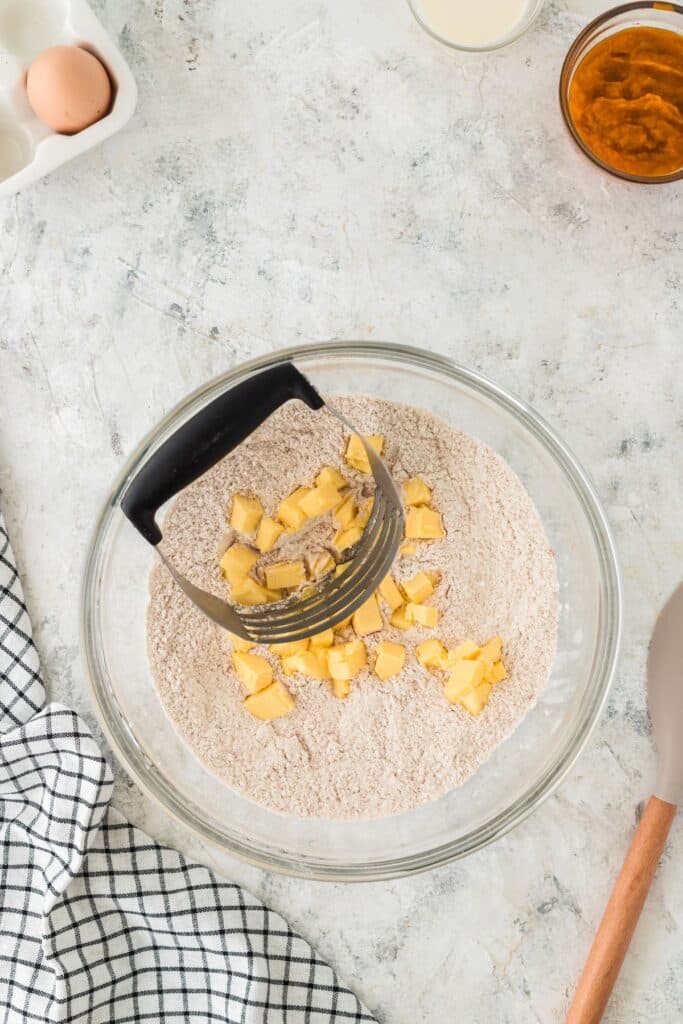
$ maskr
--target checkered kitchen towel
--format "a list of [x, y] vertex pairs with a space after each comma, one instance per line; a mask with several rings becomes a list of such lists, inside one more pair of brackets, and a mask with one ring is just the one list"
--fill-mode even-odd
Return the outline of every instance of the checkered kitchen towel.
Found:
[[288, 924], [235, 885], [227, 883], [170, 849], [159, 846], [108, 806], [112, 785], [111, 771], [83, 722], [73, 712], [59, 705], [44, 706], [45, 696], [30, 624], [3, 519], [0, 512], [0, 1024], [71, 1022], [86, 1024], [177, 1024], [196, 1021], [200, 1024], [373, 1024], [374, 1019]]

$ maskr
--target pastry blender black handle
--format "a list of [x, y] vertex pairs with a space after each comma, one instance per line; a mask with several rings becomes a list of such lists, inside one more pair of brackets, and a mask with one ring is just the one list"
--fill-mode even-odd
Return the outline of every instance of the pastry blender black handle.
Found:
[[145, 463], [129, 485], [122, 501], [123, 512], [145, 539], [156, 547], [163, 536], [155, 520], [156, 512], [164, 503], [202, 475], [243, 441], [280, 406], [292, 399], [299, 399], [316, 411], [325, 404], [317, 391], [292, 363], [287, 362], [254, 375], [218, 397], [179, 428]]

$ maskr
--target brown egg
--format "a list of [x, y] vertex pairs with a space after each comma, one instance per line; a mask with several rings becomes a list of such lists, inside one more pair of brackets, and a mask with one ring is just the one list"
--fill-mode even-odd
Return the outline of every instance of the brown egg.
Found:
[[37, 117], [57, 133], [71, 135], [81, 131], [102, 118], [109, 111], [112, 95], [110, 79], [102, 63], [88, 51], [76, 46], [61, 45], [47, 49], [34, 60], [29, 69], [26, 82], [29, 101]]

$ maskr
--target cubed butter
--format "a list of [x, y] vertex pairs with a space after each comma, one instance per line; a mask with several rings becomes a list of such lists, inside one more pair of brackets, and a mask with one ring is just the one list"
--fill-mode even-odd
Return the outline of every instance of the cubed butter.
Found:
[[261, 521], [258, 530], [255, 541], [256, 546], [260, 552], [265, 553], [272, 551], [277, 541], [281, 535], [284, 529], [283, 525], [270, 517], [264, 516]]
[[413, 625], [412, 620], [408, 618], [406, 606], [404, 605], [393, 612], [390, 621], [391, 625], [402, 630], [409, 630]]
[[348, 486], [348, 482], [340, 472], [336, 468], [329, 466], [324, 466], [320, 471], [315, 479], [316, 487], [331, 486], [338, 491]]
[[404, 603], [404, 598], [390, 573], [388, 574], [379, 585], [379, 592], [382, 598], [392, 612], [401, 607]]
[[478, 658], [481, 649], [471, 640], [465, 640], [465, 641], [447, 652], [443, 660], [443, 668], [453, 668], [457, 662], [463, 660], [472, 660]]
[[431, 487], [422, 479], [418, 477], [408, 480], [404, 485], [404, 498], [406, 506], [427, 505], [431, 504], [432, 494]]
[[352, 623], [355, 633], [359, 636], [365, 636], [380, 631], [383, 627], [383, 621], [375, 595], [373, 594], [352, 614]]
[[280, 592], [262, 586], [251, 577], [246, 577], [237, 583], [233, 588], [231, 592], [231, 599], [235, 604], [248, 606], [255, 605], [260, 605], [280, 600], [282, 596]]
[[330, 553], [326, 551], [320, 551], [307, 557], [309, 571], [310, 575], [316, 580], [330, 572], [335, 568], [335, 563], [334, 559]]
[[231, 527], [241, 533], [250, 534], [255, 532], [263, 514], [263, 506], [258, 498], [237, 494], [233, 498], [232, 510], [230, 520]]
[[444, 646], [438, 639], [430, 639], [420, 644], [416, 647], [416, 654], [418, 662], [424, 666], [431, 669], [443, 667], [442, 663], [446, 653]]
[[406, 616], [410, 622], [424, 627], [433, 628], [438, 624], [439, 618], [439, 610], [435, 607], [409, 602], [406, 606]]
[[375, 673], [379, 679], [383, 681], [400, 673], [404, 666], [405, 662], [406, 652], [405, 647], [401, 644], [385, 641], [381, 641], [378, 646], [377, 655], [374, 668]]
[[364, 529], [370, 518], [374, 504], [374, 498], [369, 498], [364, 504], [363, 509], [358, 512], [353, 520], [351, 525]]
[[281, 681], [275, 681], [265, 688], [247, 697], [244, 702], [246, 709], [258, 719], [268, 721], [282, 717], [290, 713], [294, 707], [294, 699]]
[[410, 507], [406, 516], [405, 534], [407, 539], [442, 539], [445, 534], [440, 513], [425, 506]]
[[277, 518], [291, 531], [296, 531], [300, 529], [307, 520], [307, 516], [300, 506], [300, 501], [310, 492], [311, 488], [305, 487], [299, 487], [280, 503], [277, 510]]
[[363, 528], [353, 525], [345, 529], [338, 531], [333, 540], [334, 546], [340, 551], [346, 550], [356, 545], [363, 538]]
[[454, 703], [461, 700], [462, 696], [482, 683], [484, 675], [484, 667], [482, 663], [477, 661], [468, 661], [462, 660], [455, 665], [445, 686], [445, 694], [448, 701]]
[[308, 518], [313, 518], [320, 517], [338, 506], [340, 499], [339, 491], [334, 486], [329, 485], [317, 486], [304, 495], [299, 502], [299, 506]]
[[348, 679], [333, 679], [332, 686], [334, 696], [339, 699], [345, 699], [349, 694], [351, 687], [351, 681]]
[[505, 666], [501, 660], [495, 663], [491, 672], [492, 678], [487, 681], [495, 683], [501, 682], [508, 678], [508, 674]]
[[283, 562], [270, 566], [265, 569], [266, 584], [269, 589], [289, 589], [298, 587], [304, 584], [307, 580], [305, 566], [303, 561], [294, 561], [292, 562]]
[[232, 585], [238, 584], [248, 576], [252, 568], [258, 560], [258, 553], [243, 545], [233, 544], [223, 555], [219, 563], [224, 577]]
[[230, 633], [230, 635], [234, 651], [244, 652], [248, 652], [256, 646], [254, 642], [241, 638], [234, 634]]
[[420, 571], [413, 578], [402, 583], [402, 587], [409, 601], [416, 604], [420, 604], [426, 600], [434, 591], [434, 586], [431, 580], [427, 573]]
[[310, 644], [311, 648], [328, 648], [332, 646], [334, 642], [334, 630], [330, 628], [315, 635], [310, 638]]
[[[345, 455], [345, 459], [349, 465], [361, 472], [366, 473], [370, 473], [371, 469], [368, 457], [364, 446], [361, 439], [358, 435], [351, 435], [347, 447]], [[381, 456], [384, 445], [384, 437], [381, 435], [365, 435], [365, 439], [376, 452]]]
[[309, 646], [309, 639], [303, 639], [294, 641], [277, 644], [271, 644], [268, 648], [275, 654], [284, 657], [302, 652], [308, 650]]
[[488, 702], [491, 691], [491, 685], [483, 681], [480, 685], [464, 694], [460, 701], [463, 707], [473, 716], [478, 716], [482, 711]]
[[400, 547], [399, 554], [405, 556], [411, 556], [416, 554], [417, 550], [417, 544], [409, 542], [404, 542]]
[[483, 645], [480, 650], [480, 656], [489, 662], [494, 663], [500, 660], [502, 656], [502, 652], [503, 642], [501, 636], [496, 636]]
[[365, 666], [367, 659], [365, 644], [361, 640], [357, 639], [327, 649], [327, 657], [330, 674], [335, 680], [350, 680]]
[[347, 527], [352, 523], [356, 516], [356, 506], [353, 494], [346, 497], [337, 508], [334, 514], [336, 521], [342, 529]]
[[327, 651], [322, 649], [311, 650], [290, 655], [282, 659], [283, 670], [289, 675], [295, 672], [316, 680], [326, 680], [330, 678], [327, 660]]
[[234, 651], [232, 657], [234, 667], [238, 676], [250, 693], [255, 693], [270, 685], [273, 679], [272, 667], [266, 659], [261, 656], [239, 651]]

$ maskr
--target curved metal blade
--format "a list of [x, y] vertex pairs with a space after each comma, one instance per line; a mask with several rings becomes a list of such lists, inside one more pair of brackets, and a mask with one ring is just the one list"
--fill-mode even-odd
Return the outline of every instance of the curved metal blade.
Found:
[[678, 804], [683, 800], [683, 584], [680, 584], [671, 596], [659, 615], [652, 637], [648, 659], [648, 698], [655, 740], [659, 754], [660, 761], [655, 795], [667, 802]]

